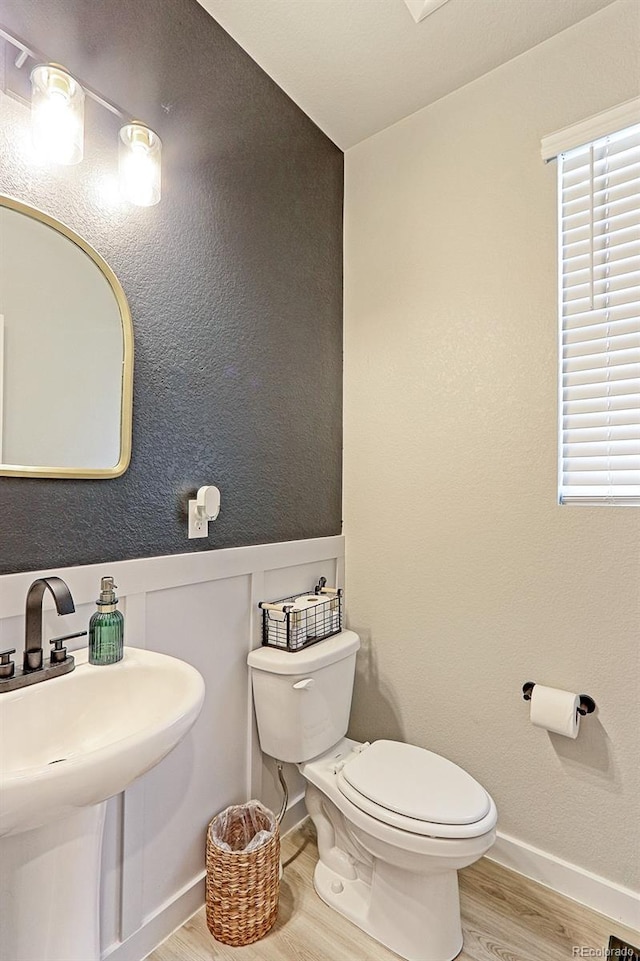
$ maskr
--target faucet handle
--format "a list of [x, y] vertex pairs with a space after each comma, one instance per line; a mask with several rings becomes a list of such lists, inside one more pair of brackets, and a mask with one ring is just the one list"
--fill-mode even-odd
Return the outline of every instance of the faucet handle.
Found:
[[51, 652], [50, 663], [54, 664], [64, 662], [67, 658], [67, 648], [63, 646], [63, 642], [69, 640], [84, 636], [87, 634], [87, 630], [74, 633], [54, 638], [53, 638], [48, 642], [54, 646]]
[[16, 653], [16, 649], [9, 649], [4, 651], [0, 652], [0, 679], [7, 679], [13, 677], [15, 670], [15, 662], [12, 660], [11, 655]]

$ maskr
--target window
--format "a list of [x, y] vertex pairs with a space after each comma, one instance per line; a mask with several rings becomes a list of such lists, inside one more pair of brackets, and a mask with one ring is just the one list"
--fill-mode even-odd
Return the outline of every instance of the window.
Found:
[[[557, 151], [559, 212], [560, 396], [559, 503], [640, 505], [640, 122], [635, 124], [608, 128], [614, 132]], [[589, 122], [574, 127], [575, 135], [583, 137]], [[607, 116], [601, 114], [593, 128], [599, 133]], [[564, 135], [554, 135], [545, 143], [562, 141]], [[639, 117], [636, 101], [634, 117]]]

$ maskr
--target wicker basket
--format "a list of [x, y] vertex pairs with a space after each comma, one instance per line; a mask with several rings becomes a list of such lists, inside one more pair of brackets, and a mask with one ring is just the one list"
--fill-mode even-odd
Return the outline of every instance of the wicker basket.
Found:
[[[271, 837], [254, 851], [241, 850], [246, 846], [246, 811], [249, 805], [229, 808], [211, 821], [207, 832], [206, 865], [206, 919], [209, 930], [216, 940], [232, 946], [246, 945], [261, 939], [271, 928], [277, 919], [279, 890], [280, 842], [277, 822], [273, 814], [257, 802], [251, 802], [252, 819], [258, 830], [271, 831]], [[233, 850], [227, 851], [219, 847], [212, 835], [222, 817], [227, 819], [224, 840]]]

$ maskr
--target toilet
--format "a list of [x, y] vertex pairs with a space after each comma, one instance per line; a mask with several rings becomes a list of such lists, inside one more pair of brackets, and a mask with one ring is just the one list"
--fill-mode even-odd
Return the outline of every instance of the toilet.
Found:
[[305, 804], [317, 830], [319, 858], [314, 875], [314, 888], [322, 900], [379, 942], [409, 961], [451, 961], [463, 949], [457, 871], [485, 855], [495, 840], [497, 813], [492, 798], [469, 774], [450, 761], [427, 750], [388, 739], [363, 744], [345, 737], [349, 720], [359, 638], [355, 632], [346, 631], [293, 653], [265, 646], [248, 654], [260, 745], [264, 753], [281, 761], [295, 762], [306, 781]]

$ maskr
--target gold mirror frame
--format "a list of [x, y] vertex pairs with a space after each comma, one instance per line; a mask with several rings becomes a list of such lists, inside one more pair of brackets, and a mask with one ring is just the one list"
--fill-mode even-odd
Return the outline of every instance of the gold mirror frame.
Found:
[[131, 460], [132, 438], [133, 375], [134, 349], [133, 323], [125, 293], [116, 275], [101, 255], [78, 234], [66, 225], [42, 211], [6, 195], [0, 194], [0, 206], [22, 213], [50, 227], [69, 239], [91, 258], [108, 282], [115, 296], [119, 309], [123, 334], [123, 358], [120, 429], [120, 458], [113, 468], [85, 469], [80, 468], [32, 467], [18, 465], [0, 465], [0, 476], [81, 479], [106, 479], [120, 477], [127, 469]]

